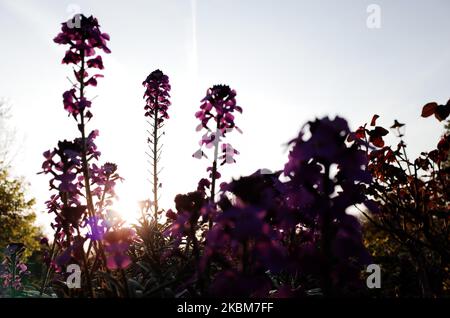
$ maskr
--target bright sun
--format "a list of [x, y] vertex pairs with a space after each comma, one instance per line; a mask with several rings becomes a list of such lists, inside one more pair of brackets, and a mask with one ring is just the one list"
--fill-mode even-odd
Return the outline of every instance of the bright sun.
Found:
[[117, 200], [113, 203], [112, 210], [116, 211], [120, 217], [127, 225], [136, 224], [139, 218], [140, 218], [140, 214], [138, 200], [131, 200], [125, 196], [120, 196], [118, 200]]

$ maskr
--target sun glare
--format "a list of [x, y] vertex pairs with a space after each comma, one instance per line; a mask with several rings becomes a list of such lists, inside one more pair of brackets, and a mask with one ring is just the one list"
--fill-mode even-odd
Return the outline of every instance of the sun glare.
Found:
[[130, 200], [125, 196], [121, 196], [113, 203], [112, 210], [117, 212], [120, 217], [125, 223], [127, 225], [131, 225], [137, 223], [140, 217], [139, 204], [139, 200]]

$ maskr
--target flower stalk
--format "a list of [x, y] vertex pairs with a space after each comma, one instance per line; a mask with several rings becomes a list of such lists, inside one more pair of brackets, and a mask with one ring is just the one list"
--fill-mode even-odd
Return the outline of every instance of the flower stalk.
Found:
[[152, 178], [150, 182], [152, 186], [153, 208], [153, 216], [155, 221], [157, 221], [160, 212], [159, 203], [159, 189], [162, 185], [159, 179], [159, 175], [161, 171], [158, 167], [162, 151], [162, 145], [159, 144], [160, 139], [164, 133], [161, 131], [164, 125], [164, 121], [169, 118], [168, 109], [171, 104], [169, 100], [170, 96], [169, 92], [171, 88], [168, 76], [158, 69], [149, 74], [143, 84], [145, 88], [144, 99], [146, 100], [146, 104], [144, 108], [146, 117], [150, 117], [149, 123], [152, 131], [150, 132], [147, 141], [151, 154], [146, 153], [150, 159], [150, 164], [152, 168], [151, 173]]

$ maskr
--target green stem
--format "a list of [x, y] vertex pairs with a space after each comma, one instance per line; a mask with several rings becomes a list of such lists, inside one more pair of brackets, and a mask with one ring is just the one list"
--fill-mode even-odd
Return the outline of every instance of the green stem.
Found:
[[51, 268], [51, 264], [53, 260], [56, 245], [57, 235], [59, 234], [60, 228], [58, 228], [54, 236], [54, 238], [52, 244], [50, 255], [50, 262], [48, 267], [47, 268], [46, 273], [42, 282], [41, 288], [40, 291], [40, 295], [41, 297], [44, 291], [50, 274]]
[[332, 259], [331, 244], [332, 238], [331, 227], [332, 223], [331, 214], [329, 203], [330, 187], [329, 176], [330, 172], [330, 168], [329, 164], [325, 164], [324, 183], [324, 199], [327, 203], [323, 215], [323, 222], [321, 230], [321, 244], [322, 252], [324, 256], [324, 263], [325, 261], [323, 272], [323, 296], [328, 297], [332, 295], [331, 265]]
[[[80, 114], [80, 121], [79, 129], [81, 133], [82, 141], [82, 170], [84, 178], [84, 183], [86, 191], [86, 197], [88, 208], [89, 217], [93, 217], [95, 213], [93, 204], [92, 199], [90, 187], [90, 180], [88, 166], [88, 162], [86, 153], [87, 149], [86, 144], [85, 121], [84, 109]], [[84, 98], [84, 80], [85, 66], [85, 62], [84, 49], [81, 52], [81, 65], [80, 74], [81, 74], [79, 82], [80, 84], [80, 100]]]
[[[217, 161], [219, 149], [220, 139], [219, 132], [220, 134], [219, 125], [220, 121], [220, 117], [217, 118], [217, 123], [215, 137], [215, 138], [214, 159], [212, 169], [212, 175], [210, 201], [211, 203], [215, 203], [216, 180], [217, 166]], [[213, 222], [211, 218], [209, 220], [209, 227], [211, 230], [213, 223]]]
[[156, 96], [156, 103], [154, 115], [154, 124], [153, 135], [154, 139], [153, 148], [153, 185], [154, 207], [154, 216], [156, 222], [158, 219], [158, 212], [159, 208], [158, 203], [158, 171], [157, 167], [158, 161], [158, 96]]

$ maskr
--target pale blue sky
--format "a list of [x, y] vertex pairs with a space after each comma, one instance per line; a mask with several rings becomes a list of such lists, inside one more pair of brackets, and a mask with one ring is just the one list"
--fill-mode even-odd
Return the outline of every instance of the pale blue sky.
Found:
[[[100, 79], [92, 109], [95, 115], [89, 127], [100, 129], [98, 144], [103, 154], [102, 160], [116, 162], [126, 181], [118, 190], [126, 208], [151, 192], [146, 180], [144, 103], [142, 82], [151, 70], [159, 68], [169, 75], [172, 85], [173, 105], [169, 111], [172, 118], [167, 123], [163, 157], [162, 192], [162, 207], [171, 208], [174, 194], [193, 190], [199, 178], [205, 176], [207, 162], [194, 159], [190, 156], [197, 148], [200, 135], [194, 131], [198, 123], [193, 117], [208, 86], [218, 83], [226, 83], [236, 89], [238, 102], [245, 112], [235, 120], [245, 133], [232, 137], [232, 143], [241, 153], [236, 164], [223, 168], [224, 181], [231, 177], [250, 173], [259, 168], [281, 169], [286, 161], [285, 143], [297, 134], [301, 125], [309, 119], [327, 114], [345, 116], [353, 129], [369, 120], [374, 112], [381, 116], [381, 124], [390, 125], [395, 118], [407, 123], [407, 141], [413, 154], [432, 148], [443, 129], [433, 119], [420, 119], [421, 106], [430, 100], [445, 103], [450, 96], [449, 88], [450, 60], [450, 2], [445, 0], [409, 1], [404, 0], [374, 1], [355, 0], [337, 1], [186, 0], [132, 1], [30, 1], [0, 0], [0, 37], [2, 45], [0, 64], [0, 96], [8, 98], [13, 108], [13, 122], [22, 146], [14, 162], [14, 174], [25, 176], [30, 183], [30, 194], [38, 198], [36, 210], [43, 211], [43, 202], [48, 196], [47, 177], [35, 174], [40, 170], [43, 151], [54, 146], [58, 140], [78, 136], [75, 124], [63, 109], [61, 95], [70, 85], [66, 78], [71, 72], [69, 67], [60, 64], [65, 49], [51, 42], [59, 30], [59, 23], [68, 19], [70, 4], [80, 7], [84, 14], [98, 17], [103, 30], [111, 35], [111, 54], [105, 58], [105, 79]], [[370, 29], [366, 27], [367, 7], [371, 3], [381, 5], [381, 29]]]

